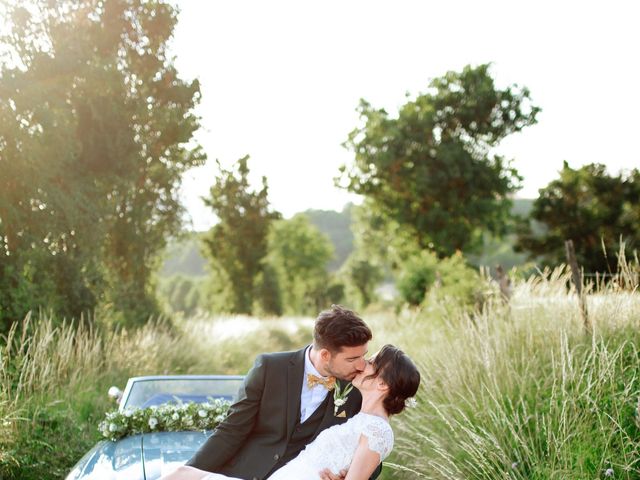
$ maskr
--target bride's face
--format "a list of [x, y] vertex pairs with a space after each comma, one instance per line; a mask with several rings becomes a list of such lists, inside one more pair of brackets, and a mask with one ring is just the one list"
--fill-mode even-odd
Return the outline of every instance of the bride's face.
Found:
[[367, 360], [364, 370], [356, 375], [352, 382], [353, 385], [360, 390], [366, 390], [374, 388], [376, 384], [377, 378], [372, 375], [375, 375], [374, 357]]

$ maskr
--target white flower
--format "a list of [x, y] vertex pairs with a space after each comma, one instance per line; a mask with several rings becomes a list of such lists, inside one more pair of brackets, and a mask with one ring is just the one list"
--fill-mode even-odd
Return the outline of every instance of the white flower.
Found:
[[205, 410], [201, 409], [199, 411], [198, 409], [198, 414], [201, 418], [205, 418], [207, 416], [207, 412]]
[[150, 428], [154, 430], [158, 423], [158, 421], [155, 417], [151, 417], [148, 423]]
[[114, 432], [118, 430], [118, 428], [116, 424], [112, 423], [110, 423], [108, 428], [110, 432]]
[[225, 418], [225, 416], [221, 414], [222, 415], [219, 415], [215, 417], [215, 421], [218, 423], [221, 423]]
[[180, 418], [178, 413], [175, 413], [172, 415], [172, 419], [175, 421], [179, 420], [179, 418]]
[[130, 418], [132, 417], [134, 412], [130, 409], [126, 409], [128, 410], [125, 410], [123, 414], [124, 414], [125, 417]]
[[337, 416], [339, 408], [344, 405], [347, 401], [349, 394], [353, 388], [353, 384], [349, 383], [343, 388], [341, 388], [340, 384], [336, 383], [333, 388], [334, 410], [334, 415]]
[[415, 398], [414, 397], [410, 397], [406, 399], [405, 400], [405, 406], [408, 408], [416, 408], [417, 406], [417, 402]]
[[610, 477], [614, 475], [614, 470], [612, 468], [608, 468], [604, 473], [604, 474], [606, 477]]

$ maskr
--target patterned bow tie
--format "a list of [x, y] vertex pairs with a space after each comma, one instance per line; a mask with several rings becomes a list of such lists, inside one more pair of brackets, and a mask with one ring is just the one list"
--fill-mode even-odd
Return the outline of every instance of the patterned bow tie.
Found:
[[316, 385], [320, 385], [324, 386], [327, 390], [332, 391], [335, 387], [336, 381], [336, 377], [330, 377], [326, 378], [319, 377], [313, 374], [307, 374], [307, 382], [308, 388], [312, 388]]

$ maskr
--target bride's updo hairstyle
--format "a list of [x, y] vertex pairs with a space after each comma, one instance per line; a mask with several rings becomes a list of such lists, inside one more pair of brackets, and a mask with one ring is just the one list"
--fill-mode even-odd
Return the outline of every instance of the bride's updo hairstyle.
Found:
[[404, 410], [406, 399], [416, 396], [420, 382], [420, 374], [416, 366], [413, 362], [403, 351], [392, 345], [387, 344], [378, 352], [373, 360], [373, 365], [376, 372], [371, 376], [375, 377], [380, 376], [389, 388], [387, 395], [383, 401], [383, 406], [389, 415], [398, 414]]

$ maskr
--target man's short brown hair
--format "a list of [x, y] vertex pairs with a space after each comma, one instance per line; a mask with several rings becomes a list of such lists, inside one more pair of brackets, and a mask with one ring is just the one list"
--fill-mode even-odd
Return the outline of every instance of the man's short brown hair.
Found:
[[331, 308], [320, 313], [316, 319], [314, 331], [314, 344], [316, 348], [324, 348], [333, 353], [339, 353], [343, 347], [352, 347], [364, 345], [372, 339], [372, 335], [371, 331], [364, 321], [354, 312], [340, 305], [332, 305]]

